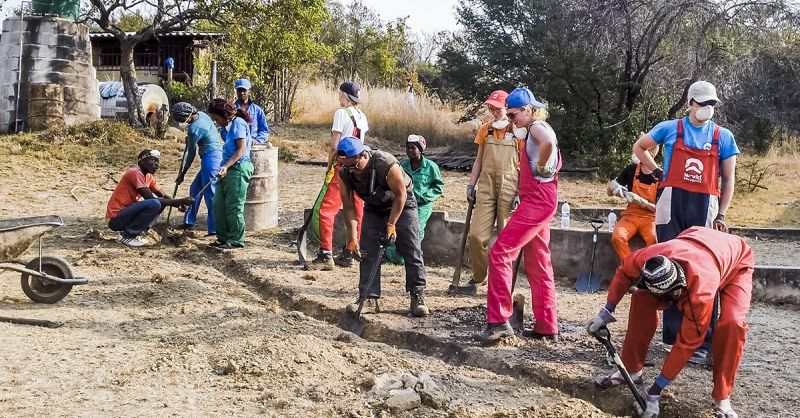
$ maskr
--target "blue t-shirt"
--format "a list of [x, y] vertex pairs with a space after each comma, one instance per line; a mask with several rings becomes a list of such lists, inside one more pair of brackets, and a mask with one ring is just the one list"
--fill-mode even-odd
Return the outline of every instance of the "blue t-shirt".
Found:
[[[664, 161], [663, 168], [665, 175], [665, 179], [669, 169], [672, 151], [677, 138], [677, 120], [668, 120], [658, 124], [648, 133], [656, 142], [664, 147]], [[684, 145], [691, 148], [699, 149], [703, 149], [706, 144], [710, 145], [713, 139], [713, 135], [715, 124], [710, 121], [701, 127], [697, 127], [691, 124], [688, 116], [683, 118], [683, 137]], [[720, 132], [718, 149], [720, 162], [740, 153], [732, 133], [729, 129], [721, 127]]]
[[234, 155], [237, 149], [236, 140], [240, 138], [245, 138], [246, 142], [246, 150], [244, 154], [237, 162], [248, 161], [252, 145], [252, 141], [250, 133], [250, 128], [247, 122], [236, 116], [230, 124], [230, 132], [224, 126], [220, 130], [220, 134], [224, 141], [223, 145], [222, 162], [224, 165]]
[[[250, 124], [252, 138], [254, 143], [259, 144], [263, 144], [267, 142], [270, 132], [266, 116], [262, 108], [256, 104], [251, 100], [246, 110], [250, 116], [252, 121]], [[238, 100], [235, 103], [237, 108], [241, 107], [242, 102]]]
[[210, 152], [219, 152], [222, 148], [218, 129], [211, 118], [205, 112], [197, 112], [198, 119], [190, 124], [187, 129], [188, 136], [190, 140], [187, 154], [194, 155], [195, 149], [199, 145], [199, 156], [202, 157]]

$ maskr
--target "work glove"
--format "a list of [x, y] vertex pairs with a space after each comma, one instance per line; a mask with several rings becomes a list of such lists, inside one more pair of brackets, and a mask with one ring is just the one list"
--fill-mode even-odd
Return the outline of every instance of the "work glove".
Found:
[[517, 193], [512, 201], [511, 207], [511, 211], [514, 211], [520, 204], [520, 197]]
[[593, 319], [589, 321], [586, 328], [588, 333], [594, 335], [599, 329], [608, 324], [616, 321], [612, 313], [604, 307], [601, 308]]
[[475, 186], [473, 185], [467, 185], [466, 196], [467, 201], [474, 204], [475, 203], [476, 195]]
[[540, 177], [546, 178], [550, 178], [554, 176], [556, 171], [554, 167], [549, 166], [545, 165], [537, 165], [536, 172]]
[[346, 248], [353, 256], [355, 260], [360, 262], [362, 258], [360, 247], [358, 240], [352, 240], [347, 244]]
[[717, 215], [713, 223], [714, 229], [715, 229], [722, 232], [728, 232], [728, 227], [726, 223], [726, 218], [724, 214], [717, 214]]
[[641, 394], [645, 400], [646, 405], [646, 409], [642, 410], [641, 406], [636, 401], [634, 404], [636, 410], [639, 417], [644, 418], [657, 418], [659, 414], [659, 407], [660, 395], [650, 395], [646, 393]]
[[607, 190], [607, 196], [616, 196], [620, 197], [627, 198], [628, 191], [625, 187], [621, 185], [615, 180], [610, 180]]
[[386, 245], [388, 246], [394, 244], [396, 240], [397, 236], [396, 228], [394, 224], [387, 223], [386, 228]]
[[661, 181], [664, 175], [664, 172], [662, 168], [661, 167], [657, 167], [652, 173], [652, 175], [653, 179], [657, 182]]

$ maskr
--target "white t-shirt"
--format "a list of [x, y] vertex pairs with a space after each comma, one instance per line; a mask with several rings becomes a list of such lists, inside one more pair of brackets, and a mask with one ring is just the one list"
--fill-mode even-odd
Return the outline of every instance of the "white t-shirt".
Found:
[[331, 132], [340, 132], [342, 137], [353, 136], [354, 128], [353, 122], [350, 116], [351, 114], [353, 116], [360, 131], [359, 139], [363, 142], [365, 137], [365, 135], [369, 128], [366, 115], [356, 107], [350, 106], [351, 107], [337, 109], [334, 114]]
[[[529, 128], [526, 143], [526, 153], [528, 157], [530, 169], [536, 179], [540, 180], [540, 182], [545, 183], [553, 181], [555, 177], [546, 178], [538, 175], [536, 170], [539, 159], [539, 143], [531, 136]], [[554, 140], [554, 145], [548, 158], [546, 165], [555, 168], [558, 162], [558, 144], [556, 135], [553, 129], [547, 122], [541, 121], [537, 121], [529, 125], [539, 124], [544, 127]]]

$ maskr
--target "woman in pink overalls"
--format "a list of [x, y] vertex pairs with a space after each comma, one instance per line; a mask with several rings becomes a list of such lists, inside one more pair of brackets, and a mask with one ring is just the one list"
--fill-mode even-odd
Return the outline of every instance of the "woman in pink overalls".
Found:
[[555, 286], [549, 246], [550, 236], [549, 224], [557, 208], [557, 173], [561, 166], [555, 132], [545, 120], [548, 116], [544, 104], [536, 100], [529, 89], [521, 87], [511, 92], [506, 101], [508, 118], [516, 125], [514, 132], [518, 138], [525, 138], [525, 146], [520, 152], [519, 195], [520, 203], [492, 247], [489, 257], [487, 308], [487, 329], [477, 337], [489, 343], [515, 334], [507, 319], [512, 315], [512, 296], [513, 262], [524, 248], [526, 275], [530, 284], [535, 325], [531, 331], [522, 332], [525, 336], [557, 341], [558, 328]]

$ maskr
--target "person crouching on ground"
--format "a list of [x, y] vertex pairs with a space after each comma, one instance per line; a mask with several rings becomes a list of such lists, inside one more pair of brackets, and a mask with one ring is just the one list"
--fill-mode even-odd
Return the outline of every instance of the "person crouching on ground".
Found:
[[[651, 174], [645, 174], [641, 172], [642, 165], [634, 153], [632, 159], [633, 163], [627, 166], [616, 179], [610, 181], [607, 190], [608, 196], [618, 196], [624, 198], [629, 202], [626, 209], [622, 211], [620, 220], [614, 228], [611, 238], [611, 244], [620, 260], [631, 253], [629, 242], [636, 234], [640, 235], [647, 246], [656, 243], [655, 216], [656, 207], [655, 206], [658, 182]], [[648, 151], [652, 156], [656, 156], [660, 147], [656, 146]]]
[[[207, 236], [216, 236], [216, 227], [213, 208], [212, 204], [216, 188], [212, 181], [219, 171], [222, 155], [219, 133], [212, 120], [206, 113], [198, 111], [194, 106], [185, 102], [179, 102], [172, 106], [171, 114], [172, 118], [177, 121], [180, 127], [187, 130], [186, 159], [183, 164], [183, 168], [176, 178], [176, 184], [182, 184], [186, 174], [193, 164], [196, 151], [200, 158], [200, 169], [190, 186], [189, 193], [195, 200], [184, 216], [184, 221], [181, 229], [190, 230], [194, 229], [200, 207], [201, 200], [205, 200], [207, 211]], [[199, 191], [209, 182], [202, 195], [198, 196]]]
[[[421, 245], [425, 235], [425, 229], [432, 212], [435, 201], [442, 195], [444, 185], [438, 165], [423, 156], [428, 143], [424, 137], [412, 134], [408, 136], [406, 144], [406, 154], [409, 158], [400, 162], [401, 168], [412, 177], [414, 196], [417, 202], [419, 222], [419, 240]], [[404, 259], [398, 255], [396, 245], [391, 245], [386, 249], [385, 256], [386, 260], [394, 264], [404, 265]]]
[[[419, 225], [416, 199], [413, 193], [411, 178], [405, 173], [393, 155], [379, 150], [372, 150], [358, 138], [349, 136], [340, 140], [337, 149], [338, 158], [342, 167], [338, 173], [341, 184], [340, 192], [348, 233], [347, 249], [360, 259], [359, 299], [346, 307], [349, 312], [355, 312], [359, 301], [363, 298], [374, 301], [376, 312], [378, 308], [377, 299], [381, 296], [380, 273], [381, 260], [378, 244], [395, 243], [399, 254], [405, 261], [405, 289], [410, 295], [410, 310], [414, 316], [426, 316], [430, 312], [424, 301], [424, 291], [426, 284], [426, 276], [419, 236]], [[361, 237], [359, 242], [354, 196], [359, 196], [364, 202]], [[372, 268], [375, 267], [377, 275], [370, 290], [366, 288]], [[385, 240], [380, 239], [385, 233]]]
[[525, 145], [520, 154], [519, 192], [520, 202], [490, 250], [487, 301], [487, 329], [477, 337], [482, 340], [492, 342], [515, 335], [508, 321], [512, 313], [512, 297], [513, 263], [524, 248], [524, 263], [531, 290], [533, 312], [535, 323], [532, 330], [523, 331], [523, 336], [558, 341], [557, 307], [554, 277], [549, 246], [550, 236], [549, 224], [557, 208], [557, 174], [561, 164], [556, 135], [551, 126], [545, 121], [547, 114], [544, 104], [536, 100], [529, 89], [521, 87], [511, 92], [507, 99], [507, 114], [514, 124], [516, 137], [525, 137]]
[[[750, 307], [754, 261], [752, 250], [744, 240], [739, 237], [704, 227], [690, 227], [674, 239], [638, 250], [625, 258], [617, 269], [610, 285], [606, 304], [587, 325], [587, 331], [592, 334], [615, 320], [613, 312], [630, 287], [638, 282], [639, 289], [632, 296], [627, 329], [622, 349], [621, 359], [634, 381], [641, 381], [645, 358], [658, 325], [658, 311], [670, 306], [677, 307], [683, 315], [676, 341], [664, 362], [661, 372], [646, 394], [646, 408], [644, 412], [636, 403], [640, 416], [651, 418], [658, 416], [661, 391], [681, 372], [696, 349], [703, 343], [710, 324], [718, 317], [712, 345], [713, 363], [713, 397], [716, 417], [729, 418], [737, 417], [729, 402], [742, 355], [747, 329], [745, 319]], [[624, 383], [623, 377], [617, 372], [596, 381], [602, 388]], [[720, 308], [716, 313], [715, 304]]]
[[190, 197], [179, 199], [173, 199], [166, 196], [159, 187], [154, 175], [159, 168], [160, 160], [160, 151], [146, 149], [139, 153], [137, 160], [138, 164], [127, 169], [114, 190], [107, 205], [107, 212], [105, 218], [109, 229], [120, 233], [117, 242], [133, 247], [140, 247], [146, 244], [138, 237], [147, 232], [160, 214], [165, 206], [181, 207], [191, 205], [194, 200]]
[[213, 202], [213, 207], [217, 232], [217, 240], [209, 245], [220, 250], [244, 247], [245, 222], [244, 217], [244, 208], [249, 182], [252, 176], [254, 168], [250, 158], [252, 143], [250, 132], [250, 118], [244, 108], [236, 108], [233, 103], [221, 98], [211, 100], [207, 113], [220, 128], [220, 134], [223, 140], [222, 153], [222, 164], [217, 175], [221, 178], [218, 182]]

